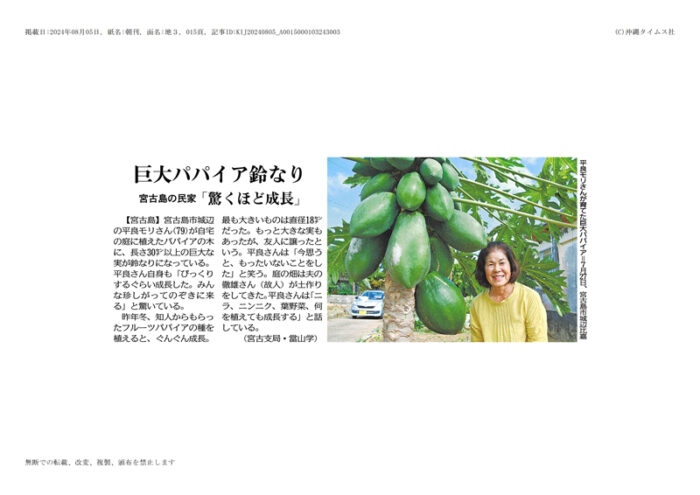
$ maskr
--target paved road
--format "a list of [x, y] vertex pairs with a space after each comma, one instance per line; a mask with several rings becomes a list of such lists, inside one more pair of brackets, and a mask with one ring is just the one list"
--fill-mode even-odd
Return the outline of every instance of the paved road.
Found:
[[375, 328], [383, 324], [381, 319], [368, 318], [354, 319], [347, 317], [328, 320], [328, 342], [355, 342], [372, 331]]

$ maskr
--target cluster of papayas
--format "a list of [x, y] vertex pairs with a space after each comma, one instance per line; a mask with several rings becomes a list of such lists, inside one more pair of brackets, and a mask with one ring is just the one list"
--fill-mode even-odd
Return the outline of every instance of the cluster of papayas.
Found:
[[466, 252], [478, 251], [487, 245], [486, 234], [481, 224], [470, 215], [462, 211], [453, 200], [452, 193], [459, 185], [459, 173], [448, 158], [398, 157], [378, 158], [372, 157], [356, 162], [353, 170], [356, 175], [371, 177], [365, 184], [360, 195], [362, 201], [353, 212], [350, 223], [351, 241], [344, 262], [351, 280], [359, 281], [371, 275], [382, 263], [393, 279], [405, 288], [415, 288], [416, 310], [421, 321], [434, 332], [453, 335], [461, 330], [466, 318], [466, 305], [459, 289], [449, 278], [454, 261], [451, 248]]

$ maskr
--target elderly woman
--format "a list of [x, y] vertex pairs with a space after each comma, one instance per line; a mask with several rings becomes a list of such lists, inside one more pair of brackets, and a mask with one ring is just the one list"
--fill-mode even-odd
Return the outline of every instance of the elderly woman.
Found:
[[471, 342], [547, 342], [547, 315], [539, 294], [534, 290], [516, 282], [520, 273], [520, 269], [511, 249], [507, 244], [500, 242], [491, 242], [479, 253], [475, 276], [480, 285], [487, 289], [477, 296], [470, 307]]

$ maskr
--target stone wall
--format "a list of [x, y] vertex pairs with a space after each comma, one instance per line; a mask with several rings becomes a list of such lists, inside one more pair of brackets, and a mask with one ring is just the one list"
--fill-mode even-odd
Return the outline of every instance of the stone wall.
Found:
[[352, 295], [328, 295], [327, 314], [328, 319], [342, 318], [351, 317], [350, 313], [351, 305], [355, 297]]
[[547, 310], [548, 330], [548, 338], [549, 342], [577, 342], [577, 313], [567, 313], [561, 318], [556, 311]]
[[348, 309], [352, 303], [355, 297], [354, 295], [328, 295], [328, 304], [348, 305]]

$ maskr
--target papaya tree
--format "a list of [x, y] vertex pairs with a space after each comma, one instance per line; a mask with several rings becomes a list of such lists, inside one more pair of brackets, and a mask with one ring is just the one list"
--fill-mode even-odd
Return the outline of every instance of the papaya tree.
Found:
[[[572, 158], [547, 158], [538, 177], [529, 174], [518, 158], [481, 158], [401, 157], [373, 158], [351, 158], [354, 174], [344, 182], [352, 187], [362, 186], [359, 203], [350, 220], [328, 230], [328, 272], [331, 283], [345, 272], [351, 280], [361, 281], [382, 268], [385, 273], [385, 298], [383, 336], [385, 341], [411, 340], [415, 311], [424, 325], [437, 333], [454, 334], [463, 328], [467, 311], [463, 296], [474, 296], [482, 290], [474, 278], [476, 255], [491, 239], [505, 242], [512, 247], [521, 264], [521, 283], [540, 288], [560, 314], [569, 310], [564, 291], [565, 280], [555, 261], [541, 258], [536, 248], [540, 242], [559, 239], [564, 228], [576, 228], [576, 160]], [[449, 278], [457, 265], [459, 287]], [[471, 167], [471, 180], [465, 173], [465, 166]]]

